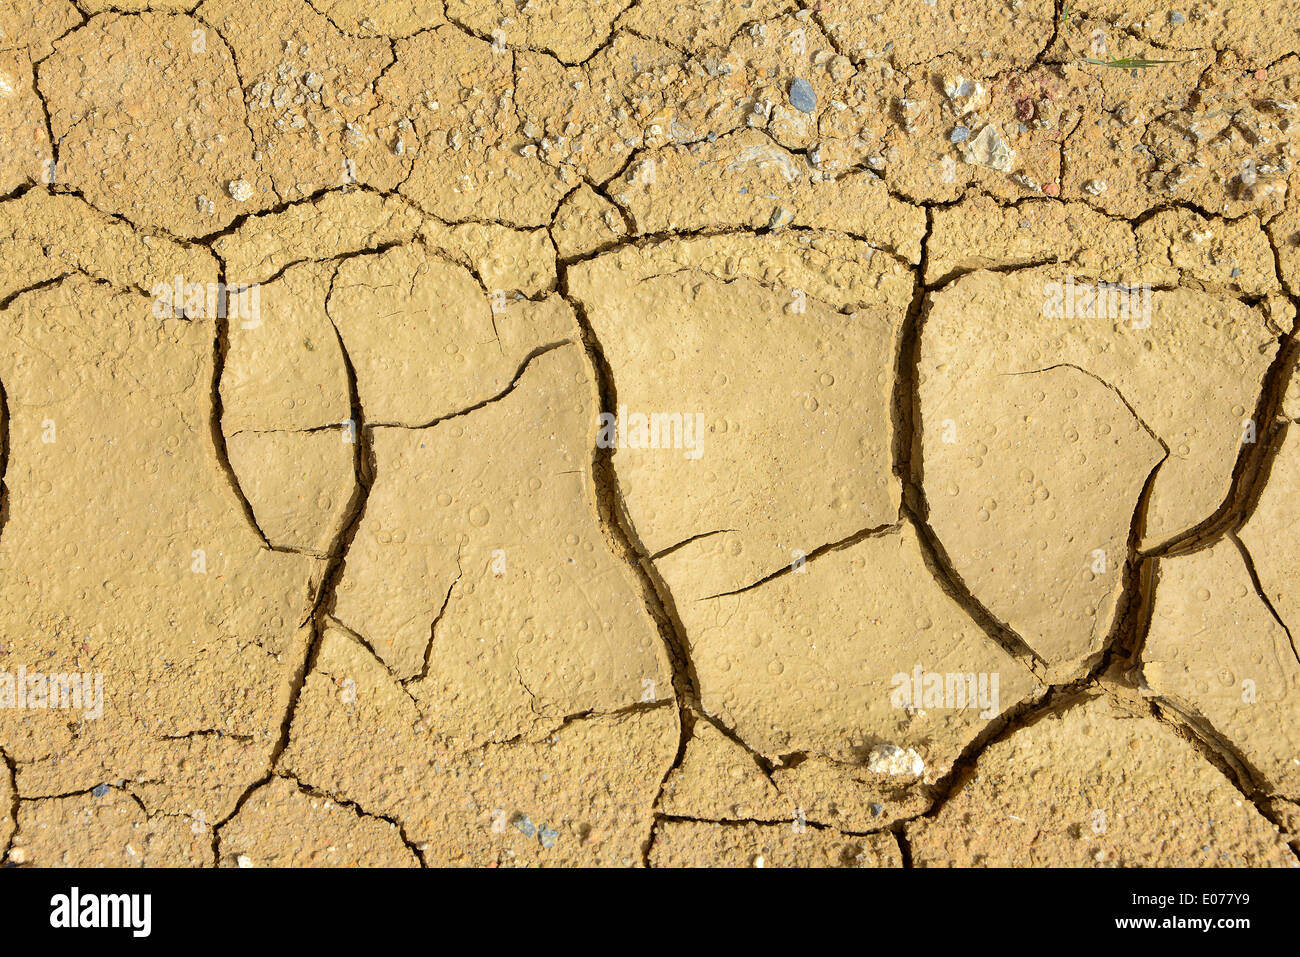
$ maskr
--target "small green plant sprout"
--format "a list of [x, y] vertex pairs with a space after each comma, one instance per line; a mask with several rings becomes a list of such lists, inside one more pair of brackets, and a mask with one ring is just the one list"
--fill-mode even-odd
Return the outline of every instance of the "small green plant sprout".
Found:
[[1082, 62], [1093, 65], [1102, 66], [1111, 68], [1135, 70], [1152, 68], [1159, 65], [1186, 62], [1182, 60], [1148, 59], [1143, 57], [1126, 57], [1107, 60], [1092, 58], [1083, 58]]

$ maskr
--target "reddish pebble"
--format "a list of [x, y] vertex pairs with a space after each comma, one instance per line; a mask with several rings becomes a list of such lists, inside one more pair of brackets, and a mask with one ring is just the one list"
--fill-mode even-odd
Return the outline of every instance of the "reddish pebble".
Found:
[[1255, 79], [1259, 81], [1264, 81], [1267, 77], [1267, 69], [1260, 69], [1254, 72]]
[[1049, 183], [1044, 186], [1042, 191], [1045, 195], [1054, 197], [1058, 194], [1059, 190], [1058, 184], [1054, 183]]

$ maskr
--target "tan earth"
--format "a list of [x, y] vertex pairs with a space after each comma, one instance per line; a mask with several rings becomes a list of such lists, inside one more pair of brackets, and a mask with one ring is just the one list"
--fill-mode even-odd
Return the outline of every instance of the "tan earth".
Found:
[[645, 866], [652, 867], [1297, 866], [1300, 862], [1300, 203], [1300, 2], [1245, 2], [850, 0], [268, 0], [255, 8], [229, 0], [15, 0], [0, 13], [0, 861], [12, 866]]

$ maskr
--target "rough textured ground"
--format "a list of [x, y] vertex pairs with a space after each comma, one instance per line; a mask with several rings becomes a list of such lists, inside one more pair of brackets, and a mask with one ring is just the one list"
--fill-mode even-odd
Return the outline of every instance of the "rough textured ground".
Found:
[[[264, 0], [17, 0], [0, 11], [0, 856], [17, 865], [346, 866], [493, 865], [729, 866], [1296, 865], [1300, 836], [1300, 394], [1294, 324], [1300, 299], [1300, 1], [1246, 2], [855, 0]], [[21, 690], [31, 673], [100, 676], [102, 714]], [[1145, 291], [1139, 313], [1049, 304], [1055, 291], [1110, 283]], [[216, 286], [256, 286], [253, 314], [214, 308]]]

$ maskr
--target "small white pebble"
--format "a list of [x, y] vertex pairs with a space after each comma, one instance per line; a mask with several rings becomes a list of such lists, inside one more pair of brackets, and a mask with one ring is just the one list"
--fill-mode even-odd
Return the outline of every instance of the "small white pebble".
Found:
[[249, 868], [253, 867], [253, 863], [247, 855], [239, 855], [237, 858], [237, 865], [241, 868]]
[[868, 768], [871, 772], [898, 775], [908, 774], [918, 777], [924, 772], [924, 762], [913, 748], [904, 749], [892, 744], [888, 744], [875, 747], [868, 756]]
[[231, 198], [238, 202], [245, 202], [252, 198], [254, 192], [252, 186], [242, 179], [229, 182], [227, 189]]

